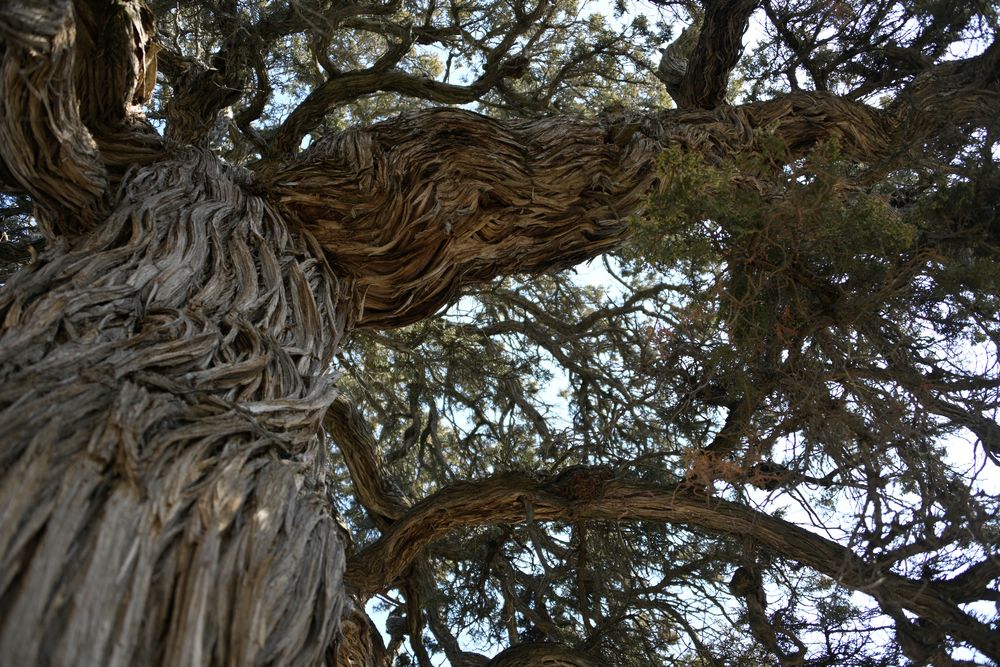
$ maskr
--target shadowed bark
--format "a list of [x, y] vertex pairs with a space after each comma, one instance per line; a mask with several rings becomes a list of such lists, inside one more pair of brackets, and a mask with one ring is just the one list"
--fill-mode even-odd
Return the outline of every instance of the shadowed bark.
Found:
[[73, 250], [58, 247], [14, 277], [0, 302], [4, 320], [0, 341], [0, 499], [4, 519], [0, 524], [0, 653], [9, 664], [316, 664], [335, 638], [343, 595], [340, 580], [345, 551], [324, 495], [318, 421], [334, 395], [329, 365], [340, 337], [348, 327], [339, 287], [309, 236], [289, 229], [267, 204], [251, 192], [250, 174], [226, 167], [209, 154], [190, 151], [140, 171], [127, 182], [109, 217], [86, 242]]
[[77, 234], [89, 229], [106, 211], [107, 173], [93, 138], [84, 124], [77, 101], [75, 27], [70, 0], [52, 3], [40, 1], [12, 3], [0, 13], [0, 89], [2, 93], [0, 120], [0, 143], [3, 147], [3, 163], [17, 184], [30, 195], [39, 208], [41, 225], [51, 234]]
[[[261, 163], [256, 174], [227, 166], [206, 152], [176, 146], [169, 155], [136, 111], [151, 91], [154, 61], [149, 17], [136, 2], [11, 2], [0, 8], [0, 145], [4, 179], [32, 196], [51, 242], [49, 251], [9, 282], [0, 299], [0, 655], [10, 664], [318, 664], [333, 654], [346, 593], [342, 579], [346, 553], [324, 486], [320, 422], [334, 398], [332, 359], [352, 326], [394, 327], [432, 315], [464, 287], [507, 273], [552, 271], [593, 256], [623, 241], [628, 220], [656, 185], [655, 159], [666, 146], [699, 153], [712, 162], [751, 148], [760, 132], [773, 132], [794, 157], [835, 136], [848, 156], [889, 161], [947, 125], [995, 114], [998, 49], [923, 73], [895, 107], [882, 111], [827, 95], [802, 94], [752, 106], [582, 120], [559, 116], [535, 121], [498, 121], [455, 109], [423, 111], [320, 141], [294, 161]], [[388, 586], [430, 541], [455, 528], [489, 522], [578, 517], [670, 521], [728, 535], [750, 535], [768, 547], [890, 604], [930, 617], [992, 657], [1000, 654], [996, 638], [936, 588], [879, 571], [843, 547], [780, 520], [688, 491], [585, 477], [577, 479], [501, 479], [447, 490], [411, 509], [374, 479], [369, 503], [387, 527], [383, 539], [351, 560], [347, 581], [365, 592]], [[179, 139], [195, 142], [227, 96], [209, 101]], [[325, 101], [290, 118], [288, 136], [296, 137], [332, 103]], [[364, 85], [406, 87], [385, 73]], [[351, 473], [377, 476], [359, 462]], [[517, 664], [515, 650], [495, 665]], [[511, 74], [498, 59], [496, 76]]]
[[338, 397], [331, 405], [324, 418], [324, 427], [331, 436], [346, 462], [358, 500], [380, 529], [388, 527], [408, 510], [409, 504], [398, 489], [388, 479], [382, 457], [378, 454], [377, 445], [363, 415], [344, 398]]
[[495, 656], [485, 667], [597, 667], [598, 663], [584, 653], [557, 644], [537, 643], [528, 643], [509, 648]]
[[729, 76], [743, 52], [742, 38], [747, 29], [749, 18], [759, 4], [758, 0], [713, 0], [705, 3], [705, 14], [699, 32], [698, 41], [686, 63], [685, 70], [674, 96], [677, 107], [694, 107], [711, 109], [724, 104], [729, 82]]

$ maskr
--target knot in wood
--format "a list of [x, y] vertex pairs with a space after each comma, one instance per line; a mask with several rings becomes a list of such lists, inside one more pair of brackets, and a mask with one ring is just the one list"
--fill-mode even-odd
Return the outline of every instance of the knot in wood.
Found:
[[546, 490], [560, 497], [570, 500], [591, 500], [601, 496], [608, 481], [614, 478], [614, 471], [605, 467], [573, 466], [558, 473], [548, 485]]

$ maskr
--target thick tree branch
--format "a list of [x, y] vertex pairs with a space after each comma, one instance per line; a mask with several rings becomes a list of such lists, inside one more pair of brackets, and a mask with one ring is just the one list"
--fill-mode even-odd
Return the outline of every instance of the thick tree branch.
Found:
[[155, 28], [152, 14], [144, 4], [136, 0], [119, 1], [111, 0], [75, 0], [77, 57], [75, 65], [81, 115], [89, 128], [96, 132], [114, 130], [140, 112], [140, 108], [150, 100], [155, 86], [157, 45], [153, 42]]
[[1000, 656], [1000, 640], [986, 625], [968, 615], [932, 582], [912, 580], [881, 570], [877, 564], [865, 562], [846, 547], [790, 523], [739, 504], [707, 496], [686, 485], [660, 486], [609, 480], [605, 469], [585, 469], [543, 480], [522, 474], [507, 474], [479, 482], [452, 485], [422, 501], [391, 527], [376, 543], [350, 558], [344, 580], [358, 590], [372, 592], [388, 587], [426, 546], [455, 530], [475, 526], [526, 521], [529, 506], [535, 520], [594, 519], [616, 521], [664, 521], [734, 537], [750, 537], [769, 550], [807, 566], [849, 588], [870, 594], [884, 605], [896, 605], [928, 619], [991, 657]]
[[627, 217], [641, 209], [656, 182], [656, 159], [670, 146], [715, 162], [757, 149], [761, 135], [770, 133], [786, 147], [785, 160], [799, 159], [821, 141], [837, 139], [843, 155], [889, 168], [956, 123], [992, 124], [1000, 103], [1000, 49], [995, 45], [979, 57], [944, 64], [925, 75], [887, 111], [827, 94], [801, 93], [747, 106], [666, 111], [644, 116], [612, 115], [596, 120], [554, 117], [530, 121], [500, 121], [457, 109], [435, 109], [412, 113], [365, 129], [352, 129], [318, 142], [292, 162], [258, 164], [262, 185], [324, 245], [336, 270], [354, 279], [362, 327], [400, 326], [427, 317], [448, 303], [463, 284], [487, 281], [500, 274], [553, 271], [579, 262], [619, 244], [628, 233]]
[[710, 109], [724, 104], [730, 73], [737, 63], [743, 51], [742, 38], [747, 29], [750, 16], [759, 4], [758, 0], [711, 0], [705, 3], [705, 15], [700, 30], [697, 43], [688, 59], [686, 69], [677, 91], [675, 101], [679, 107], [696, 107]]
[[6, 3], [0, 11], [0, 146], [4, 165], [16, 182], [39, 206], [41, 223], [47, 234], [78, 234], [88, 229], [106, 213], [107, 174], [94, 140], [81, 118], [75, 78], [75, 28], [70, 1], [52, 2], [26, 0]]
[[[166, 108], [166, 133], [168, 140], [176, 143], [197, 145], [203, 142], [214, 125], [220, 110], [227, 108], [239, 100], [247, 87], [250, 73], [254, 71], [251, 48], [229, 49], [227, 58], [217, 58], [212, 67], [191, 59], [182, 58], [174, 54], [164, 53], [164, 61], [175, 74], [171, 77], [173, 85], [173, 95]], [[232, 37], [233, 41], [252, 45], [256, 44], [249, 32], [238, 31]]]
[[924, 71], [894, 100], [889, 109], [901, 131], [908, 137], [911, 149], [920, 147], [916, 142], [929, 140], [944, 128], [972, 124], [993, 127], [997, 125], [1000, 106], [1000, 40], [996, 40], [979, 56], [961, 60], [949, 61]]
[[711, 162], [753, 147], [757, 132], [769, 128], [797, 154], [834, 135], [854, 154], [879, 155], [891, 144], [888, 124], [875, 109], [828, 96], [802, 95], [756, 106], [705, 111], [671, 111], [645, 117], [623, 116], [591, 121], [558, 117], [529, 121], [498, 121], [461, 110], [439, 109], [414, 113], [362, 130], [351, 130], [319, 142], [288, 166], [261, 170], [264, 183], [273, 196], [314, 233], [330, 254], [335, 269], [355, 278], [363, 326], [384, 327], [403, 325], [431, 315], [450, 300], [462, 284], [489, 280], [498, 274], [550, 271], [573, 265], [621, 242], [627, 232], [627, 217], [640, 209], [655, 182], [657, 157], [669, 145], [702, 155]]
[[389, 667], [393, 655], [387, 652], [381, 635], [364, 609], [364, 605], [353, 597], [348, 597], [340, 618], [340, 636], [336, 644], [336, 649], [328, 652], [328, 656], [334, 652], [333, 659], [328, 664], [356, 667]]
[[37, 237], [18, 241], [0, 241], [0, 261], [5, 262], [13, 262], [20, 263], [30, 261], [34, 254], [36, 254], [46, 246], [45, 238]]
[[163, 155], [164, 145], [161, 137], [144, 117], [143, 107], [151, 98], [156, 82], [158, 44], [154, 41], [155, 28], [152, 14], [142, 0], [74, 0], [77, 22], [75, 74], [82, 118], [95, 140], [112, 182], [117, 182], [130, 166], [149, 163]]
[[533, 642], [514, 646], [503, 651], [494, 657], [485, 667], [597, 667], [598, 663], [592, 657], [585, 653], [563, 645], [544, 642]]

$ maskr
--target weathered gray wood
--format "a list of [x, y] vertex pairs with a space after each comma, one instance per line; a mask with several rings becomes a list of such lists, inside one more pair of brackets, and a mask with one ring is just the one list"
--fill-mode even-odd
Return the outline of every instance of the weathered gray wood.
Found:
[[139, 170], [125, 186], [111, 216], [88, 241], [72, 251], [56, 248], [16, 276], [0, 298], [0, 659], [4, 665], [315, 665], [335, 640], [342, 599], [343, 545], [325, 495], [318, 423], [334, 395], [330, 362], [347, 323], [339, 286], [313, 240], [290, 229], [265, 201], [252, 193], [249, 172], [227, 167], [207, 153], [188, 149], [167, 162]]

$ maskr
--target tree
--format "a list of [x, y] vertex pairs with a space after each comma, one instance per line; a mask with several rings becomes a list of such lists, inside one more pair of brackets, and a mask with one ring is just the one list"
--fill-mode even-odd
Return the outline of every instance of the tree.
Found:
[[[24, 0], [0, 7], [0, 180], [11, 219], [25, 221], [29, 203], [43, 241], [12, 233], [2, 259], [23, 263], [0, 294], [0, 655], [4, 664], [388, 664], [404, 639], [421, 666], [439, 651], [453, 664], [897, 664], [1000, 660], [997, 494], [983, 475], [996, 474], [998, 440], [996, 158], [1000, 55], [992, 4], [910, 1], [760, 3], [735, 0], [659, 4], [691, 23], [656, 69], [646, 58], [671, 32], [640, 17], [620, 29], [559, 2], [426, 3], [45, 1]], [[622, 287], [601, 293], [554, 272], [610, 251], [606, 275]], [[387, 652], [362, 605], [392, 590]], [[764, 40], [741, 62], [741, 38], [755, 9], [767, 24]], [[564, 372], [569, 413], [559, 414], [538, 387]], [[441, 321], [430, 316], [473, 292], [476, 304]], [[744, 103], [726, 103], [737, 64]], [[471, 642], [508, 648], [492, 659], [471, 650]]]

